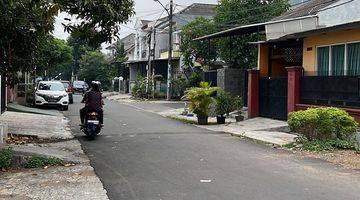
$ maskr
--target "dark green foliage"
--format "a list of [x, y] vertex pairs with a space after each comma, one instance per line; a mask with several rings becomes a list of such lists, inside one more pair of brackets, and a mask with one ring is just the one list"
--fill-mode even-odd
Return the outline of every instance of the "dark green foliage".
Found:
[[86, 41], [90, 46], [97, 47], [104, 42], [111, 42], [112, 38], [117, 36], [117, 35], [120, 30], [119, 24], [127, 22], [134, 13], [133, 9], [134, 5], [134, 0], [123, 0], [119, 1], [109, 0], [76, 0], [78, 1], [70, 0], [54, 0], [53, 2], [58, 6], [59, 10], [69, 13], [71, 15], [76, 15], [78, 20], [82, 22], [75, 24], [76, 23], [65, 24], [65, 30], [69, 32], [73, 32], [80, 38]]
[[146, 91], [146, 87], [147, 81], [146, 77], [138, 76], [134, 86], [133, 87], [131, 93], [133, 97], [138, 98], [146, 98], [147, 96]]
[[327, 140], [310, 140], [305, 137], [301, 137], [297, 139], [295, 143], [292, 143], [284, 146], [284, 147], [289, 148], [304, 150], [309, 151], [316, 151], [316, 152], [321, 151], [325, 151], [344, 150], [354, 150], [358, 152], [360, 152], [360, 148], [359, 144], [352, 140], [343, 140], [339, 139]]
[[244, 103], [243, 105], [243, 100], [241, 96], [236, 96], [234, 99], [234, 107], [238, 112], [238, 114], [241, 114], [241, 110], [242, 110]]
[[218, 57], [217, 52], [217, 41], [194, 41], [193, 39], [209, 34], [213, 33], [217, 31], [214, 23], [212, 20], [201, 17], [199, 17], [194, 20], [182, 28], [181, 36], [182, 40], [180, 47], [180, 49], [184, 58], [185, 65], [189, 67], [193, 67], [194, 61], [199, 63], [203, 66], [210, 63], [211, 61], [215, 61]]
[[302, 134], [310, 139], [318, 139], [323, 140], [334, 139], [349, 140], [355, 136], [358, 125], [352, 117], [347, 113], [343, 110], [336, 108], [329, 107], [327, 108], [311, 108], [304, 111], [300, 111], [291, 113], [289, 115], [288, 123], [291, 130]]
[[199, 72], [195, 71], [197, 72], [192, 72], [189, 77], [188, 80], [188, 87], [198, 87], [200, 83], [202, 80], [202, 78]]
[[[280, 15], [288, 9], [288, 0], [272, 0], [268, 1], [250, 0], [242, 1], [244, 0], [220, 0], [216, 10], [216, 15], [214, 20], [218, 30], [228, 29], [235, 26], [245, 25], [268, 21], [274, 17]], [[255, 34], [251, 34], [249, 35], [237, 37], [220, 39], [218, 43], [220, 58], [226, 61], [231, 67], [244, 68], [254, 67], [256, 64], [256, 46], [248, 43], [260, 40], [265, 36]]]
[[[71, 0], [8, 0], [0, 2], [0, 73], [7, 76], [7, 80], [8, 84], [14, 84], [18, 81], [16, 76], [17, 72], [22, 71], [34, 72], [37, 65], [42, 62], [43, 56], [41, 52], [41, 47], [46, 41], [54, 27], [55, 16], [60, 12], [65, 12], [77, 17], [77, 23], [70, 23], [63, 24], [66, 30], [92, 47], [99, 47], [102, 42], [109, 42], [116, 36], [119, 31], [119, 24], [127, 22], [130, 16], [134, 14], [133, 10], [134, 2], [131, 0], [118, 1], [108, 0], [79, 0], [75, 1]], [[78, 67], [78, 63], [75, 62], [75, 68]], [[46, 65], [39, 67], [49, 67]]]
[[184, 94], [184, 93], [188, 87], [188, 83], [186, 79], [183, 77], [179, 77], [175, 79], [172, 81], [173, 87], [173, 91], [172, 89], [173, 94], [172, 97], [176, 99], [180, 99]]
[[229, 115], [230, 112], [233, 111], [234, 106], [233, 101], [229, 93], [226, 92], [222, 90], [220, 90], [215, 98], [216, 104], [216, 114], [220, 116]]
[[106, 90], [111, 86], [111, 77], [109, 72], [110, 72], [108, 63], [106, 62], [104, 54], [97, 50], [95, 51], [89, 51], [84, 54], [81, 58], [79, 62], [80, 66], [80, 71], [79, 69], [78, 75], [81, 80], [85, 79], [88, 83], [92, 81], [100, 81], [103, 89]]
[[47, 166], [54, 166], [59, 165], [61, 164], [61, 160], [57, 159], [58, 158], [48, 157], [50, 158], [37, 156], [33, 156], [26, 162], [25, 167], [26, 168], [41, 168]]
[[3, 169], [8, 169], [12, 166], [11, 165], [13, 154], [12, 150], [9, 148], [10, 149], [6, 149], [0, 150], [0, 170]]
[[114, 44], [115, 52], [115, 54], [113, 60], [111, 64], [111, 71], [110, 73], [112, 77], [115, 77], [124, 76], [125, 71], [126, 69], [126, 65], [125, 63], [128, 59], [124, 48], [124, 44], [120, 41], [119, 41]]
[[205, 82], [201, 82], [199, 86], [200, 87], [193, 87], [189, 89], [186, 91], [184, 97], [183, 95], [183, 99], [189, 101], [189, 107], [190, 111], [196, 114], [201, 117], [207, 117], [209, 116], [210, 106], [213, 101], [212, 95], [220, 89], [216, 87], [211, 87], [209, 83]]
[[39, 58], [37, 64], [37, 75], [41, 75], [45, 76], [45, 70], [47, 77], [53, 78], [57, 76], [61, 73], [60, 79], [67, 80], [71, 80], [73, 60], [72, 54], [73, 50], [71, 46], [69, 46], [67, 42], [63, 40], [57, 39], [51, 36], [49, 36], [43, 41], [41, 46], [39, 46]]

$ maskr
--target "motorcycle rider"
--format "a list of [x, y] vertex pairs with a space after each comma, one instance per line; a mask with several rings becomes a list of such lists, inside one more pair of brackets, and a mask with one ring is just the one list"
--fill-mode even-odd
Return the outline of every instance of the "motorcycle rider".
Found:
[[96, 81], [93, 81], [91, 84], [91, 89], [87, 92], [85, 94], [83, 98], [82, 103], [85, 103], [85, 106], [81, 109], [80, 110], [80, 114], [81, 126], [85, 125], [84, 124], [86, 114], [90, 112], [97, 112], [99, 115], [99, 122], [103, 127], [103, 105], [102, 94], [100, 90], [100, 83]]

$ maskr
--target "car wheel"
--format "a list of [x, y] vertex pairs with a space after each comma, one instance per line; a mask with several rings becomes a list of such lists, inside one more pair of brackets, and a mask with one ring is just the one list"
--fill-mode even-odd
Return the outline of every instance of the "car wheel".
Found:
[[63, 106], [62, 109], [63, 111], [67, 111], [69, 108], [69, 106]]

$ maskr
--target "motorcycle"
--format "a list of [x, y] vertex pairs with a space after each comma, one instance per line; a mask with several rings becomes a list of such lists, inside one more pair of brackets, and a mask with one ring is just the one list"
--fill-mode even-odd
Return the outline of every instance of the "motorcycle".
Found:
[[87, 135], [87, 137], [91, 140], [95, 139], [96, 136], [100, 133], [101, 129], [101, 125], [99, 119], [99, 113], [94, 111], [87, 113], [85, 117], [85, 122], [82, 128], [81, 128], [83, 132]]

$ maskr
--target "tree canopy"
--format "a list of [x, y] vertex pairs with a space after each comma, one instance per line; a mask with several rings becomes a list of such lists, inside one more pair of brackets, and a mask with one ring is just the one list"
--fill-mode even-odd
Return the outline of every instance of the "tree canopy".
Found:
[[16, 82], [16, 78], [15, 74], [19, 71], [34, 71], [36, 60], [41, 58], [37, 57], [39, 53], [43, 41], [47, 39], [54, 27], [55, 16], [60, 12], [66, 12], [76, 17], [76, 22], [72, 22], [68, 19], [69, 23], [64, 24], [64, 29], [88, 44], [93, 47], [99, 47], [101, 43], [110, 41], [116, 36], [119, 31], [119, 24], [126, 22], [133, 13], [133, 8], [134, 4], [133, 0], [123, 0], [119, 1], [109, 0], [79, 0], [75, 1], [71, 0], [0, 0], [0, 52], [1, 74], [6, 75], [10, 83]]
[[220, 0], [218, 5], [215, 10], [216, 14], [213, 20], [198, 18], [183, 28], [182, 33], [182, 40], [181, 49], [184, 56], [184, 61], [187, 66], [192, 66], [194, 60], [200, 63], [205, 63], [220, 58], [232, 67], [245, 68], [253, 67], [256, 63], [256, 47], [248, 42], [253, 42], [263, 38], [264, 36], [260, 34], [251, 34], [243, 36], [239, 36], [210, 40], [210, 49], [207, 41], [193, 41], [193, 39], [199, 37], [210, 34], [214, 32], [220, 31], [238, 26], [251, 24], [268, 21], [274, 17], [280, 15], [288, 9], [288, 0], [270, 0], [266, 1], [258, 0]]
[[111, 81], [111, 77], [109, 74], [110, 72], [108, 68], [109, 67], [104, 55], [98, 50], [94, 50], [96, 51], [87, 51], [81, 58], [79, 64], [80, 62], [80, 69], [78, 73], [78, 78], [82, 80], [83, 78], [87, 81], [91, 81], [96, 80], [101, 82], [104, 89], [107, 89], [110, 85]]
[[[289, 5], [288, 0], [270, 0], [266, 1], [260, 0], [220, 0], [219, 4], [216, 8], [216, 14], [214, 18], [215, 23], [219, 31], [220, 30], [227, 29], [232, 27], [257, 23], [265, 22], [273, 18], [280, 15], [288, 9]], [[234, 67], [246, 68], [253, 67], [256, 63], [256, 47], [248, 42], [253, 42], [258, 40], [264, 36], [257, 34], [251, 34], [244, 36], [232, 37], [224, 38], [219, 40], [219, 57]]]
[[218, 56], [217, 51], [217, 43], [214, 41], [210, 41], [210, 43], [206, 41], [193, 41], [193, 39], [197, 38], [204, 35], [210, 34], [216, 32], [216, 27], [212, 20], [200, 17], [183, 27], [181, 34], [182, 41], [181, 42], [180, 49], [184, 58], [184, 62], [186, 66], [193, 67], [194, 61], [200, 63], [202, 66], [208, 64], [212, 61], [216, 60]]

